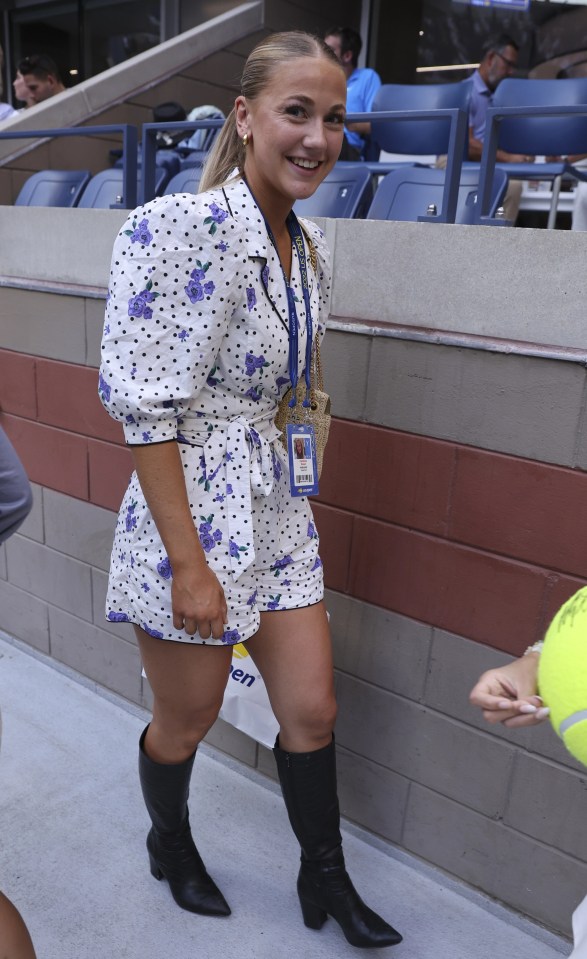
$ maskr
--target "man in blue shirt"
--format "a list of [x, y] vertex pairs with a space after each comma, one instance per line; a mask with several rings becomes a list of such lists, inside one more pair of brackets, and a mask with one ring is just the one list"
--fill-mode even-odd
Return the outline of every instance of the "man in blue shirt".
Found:
[[[347, 79], [347, 113], [370, 113], [374, 98], [381, 85], [380, 76], [371, 68], [358, 68], [358, 59], [362, 46], [361, 36], [350, 27], [334, 27], [326, 31], [325, 42], [333, 50], [344, 69]], [[367, 140], [370, 134], [371, 125], [366, 121], [345, 127], [346, 142], [356, 156], [340, 154], [343, 159], [362, 158]]]
[[[467, 82], [471, 83], [471, 94], [469, 106], [469, 161], [481, 161], [486, 122], [487, 110], [492, 105], [493, 95], [502, 79], [513, 75], [517, 69], [519, 47], [510, 36], [503, 34], [486, 45], [479, 67]], [[530, 162], [535, 158], [507, 153], [498, 149], [497, 162]]]

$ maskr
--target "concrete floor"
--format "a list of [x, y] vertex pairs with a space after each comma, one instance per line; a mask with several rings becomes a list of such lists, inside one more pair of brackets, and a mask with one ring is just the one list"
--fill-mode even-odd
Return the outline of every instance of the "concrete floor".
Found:
[[[148, 825], [136, 777], [136, 743], [147, 714], [93, 688], [70, 671], [59, 668], [0, 634], [0, 699], [4, 724], [0, 773], [0, 888], [15, 902], [26, 919], [40, 959], [297, 959], [337, 959], [357, 955], [332, 920], [319, 932], [307, 930], [302, 923], [295, 892], [297, 848], [286, 821], [281, 799], [273, 784], [209, 748], [201, 748], [195, 766], [190, 805], [193, 829], [206, 864], [234, 909], [230, 919], [208, 919], [181, 912], [172, 901], [166, 884], [150, 877], [144, 841]], [[350, 870], [361, 895], [403, 932], [405, 942], [391, 950], [371, 950], [371, 955], [385, 955], [399, 959], [490, 959], [509, 955], [521, 959], [556, 959], [570, 952], [569, 944], [404, 854], [378, 843], [351, 826], [345, 829], [345, 848]]]

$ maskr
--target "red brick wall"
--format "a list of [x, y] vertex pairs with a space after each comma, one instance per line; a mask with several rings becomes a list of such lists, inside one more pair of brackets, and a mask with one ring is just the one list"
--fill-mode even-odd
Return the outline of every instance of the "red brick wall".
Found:
[[[587, 476], [584, 472], [346, 420], [334, 420], [318, 500], [315, 507], [328, 588], [515, 654], [539, 638], [558, 606], [587, 580], [587, 544], [577, 532], [587, 524]], [[132, 467], [130, 454], [124, 446], [121, 427], [105, 413], [97, 396], [97, 374], [92, 368], [0, 349], [0, 420], [19, 452], [32, 481], [108, 509], [117, 510]]]

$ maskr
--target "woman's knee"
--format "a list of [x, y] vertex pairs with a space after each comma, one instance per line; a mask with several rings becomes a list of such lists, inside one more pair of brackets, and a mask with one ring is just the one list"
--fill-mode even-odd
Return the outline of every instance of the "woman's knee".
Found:
[[310, 704], [306, 704], [298, 710], [289, 711], [280, 721], [280, 725], [283, 731], [289, 730], [291, 734], [297, 736], [302, 735], [310, 741], [321, 743], [332, 735], [337, 715], [337, 705], [334, 697], [326, 697]]
[[221, 703], [203, 706], [180, 711], [166, 709], [164, 705], [154, 702], [152, 725], [157, 738], [166, 743], [172, 748], [185, 756], [191, 755], [210, 730], [218, 718]]

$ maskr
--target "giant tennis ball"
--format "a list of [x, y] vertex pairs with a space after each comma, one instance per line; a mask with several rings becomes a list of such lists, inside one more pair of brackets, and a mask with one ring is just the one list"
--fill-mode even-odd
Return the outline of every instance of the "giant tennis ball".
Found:
[[539, 661], [538, 672], [538, 690], [545, 703], [550, 709], [550, 718], [555, 731], [563, 740], [568, 751], [583, 764], [587, 766], [587, 587], [583, 587], [563, 604], [549, 626]]

